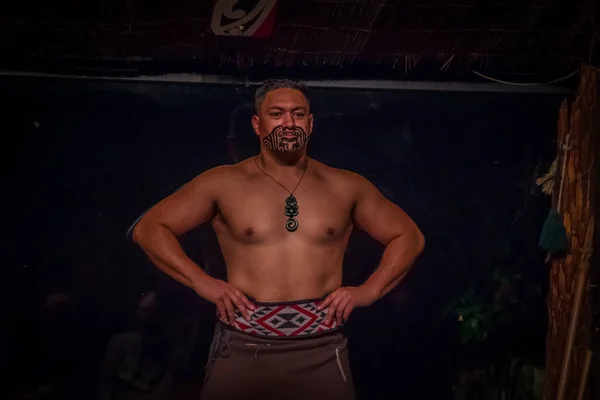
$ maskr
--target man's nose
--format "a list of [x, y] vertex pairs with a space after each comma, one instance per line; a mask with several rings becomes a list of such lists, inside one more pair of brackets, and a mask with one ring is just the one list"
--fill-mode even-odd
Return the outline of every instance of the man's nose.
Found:
[[295, 121], [292, 115], [292, 113], [287, 113], [286, 111], [283, 116], [283, 126], [286, 127], [294, 127], [295, 125]]

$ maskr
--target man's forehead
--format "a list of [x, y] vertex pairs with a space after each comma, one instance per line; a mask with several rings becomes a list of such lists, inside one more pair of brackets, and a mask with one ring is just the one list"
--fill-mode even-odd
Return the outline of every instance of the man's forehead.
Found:
[[264, 101], [263, 105], [267, 107], [279, 106], [281, 107], [286, 106], [301, 106], [307, 108], [308, 106], [308, 102], [306, 98], [301, 91], [295, 89], [287, 88], [280, 88], [267, 93]]

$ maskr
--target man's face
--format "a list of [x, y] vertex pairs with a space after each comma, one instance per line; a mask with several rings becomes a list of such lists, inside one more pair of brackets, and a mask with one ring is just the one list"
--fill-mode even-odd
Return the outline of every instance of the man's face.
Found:
[[255, 132], [259, 137], [264, 147], [268, 150], [281, 153], [290, 153], [304, 150], [312, 130], [313, 124], [313, 118], [309, 110], [308, 101], [300, 91], [294, 89], [282, 88], [267, 93], [257, 115], [253, 116], [252, 123]]

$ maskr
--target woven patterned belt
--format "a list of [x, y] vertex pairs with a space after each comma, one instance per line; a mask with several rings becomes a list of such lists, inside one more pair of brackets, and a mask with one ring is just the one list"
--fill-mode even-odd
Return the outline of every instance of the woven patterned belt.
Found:
[[317, 299], [315, 300], [304, 300], [281, 303], [268, 303], [254, 302], [256, 307], [250, 316], [250, 321], [245, 320], [237, 309], [236, 312], [235, 329], [248, 334], [270, 337], [291, 337], [312, 335], [334, 330], [338, 329], [342, 326], [336, 323], [335, 317], [328, 325], [324, 321], [328, 310], [318, 310], [318, 306], [323, 299]]

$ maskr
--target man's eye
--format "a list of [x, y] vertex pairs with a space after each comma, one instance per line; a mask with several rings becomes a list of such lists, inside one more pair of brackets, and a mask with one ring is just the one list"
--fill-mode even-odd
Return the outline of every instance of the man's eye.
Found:
[[279, 112], [276, 112], [269, 114], [273, 117], [278, 117], [282, 114]]
[[294, 115], [298, 118], [303, 118], [305, 114], [303, 113], [297, 113]]

